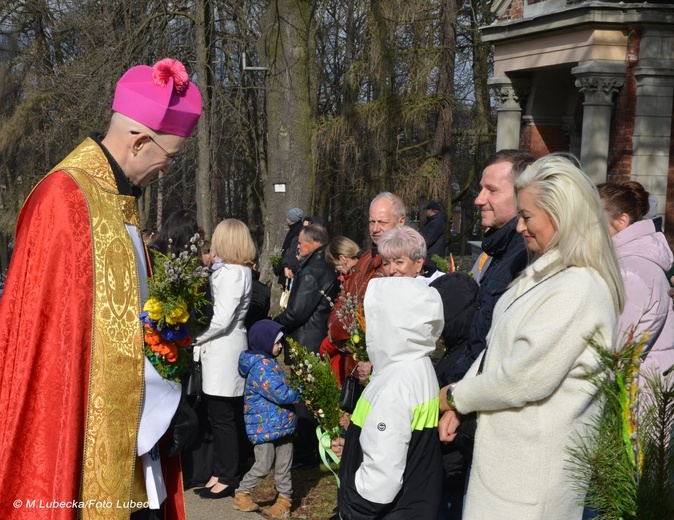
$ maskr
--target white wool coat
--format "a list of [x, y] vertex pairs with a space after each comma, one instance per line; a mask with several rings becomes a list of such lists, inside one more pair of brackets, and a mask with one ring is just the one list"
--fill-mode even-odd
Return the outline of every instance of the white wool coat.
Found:
[[250, 304], [252, 289], [252, 273], [249, 267], [225, 263], [211, 275], [210, 280], [213, 302], [213, 317], [207, 329], [196, 338], [202, 362], [202, 385], [204, 394], [225, 397], [243, 396], [245, 381], [238, 373], [238, 361], [240, 352], [247, 349], [247, 332], [243, 322]]
[[572, 443], [572, 433], [580, 431], [598, 409], [598, 403], [592, 398], [596, 388], [583, 377], [588, 371], [597, 367], [598, 359], [585, 339], [596, 331], [596, 338], [608, 348], [614, 344], [617, 317], [607, 284], [593, 268], [563, 267], [556, 252], [551, 250], [525, 269], [524, 274], [498, 301], [487, 341], [486, 359], [481, 375], [475, 375], [481, 358], [476, 361], [468, 375], [456, 385], [453, 393], [457, 410], [462, 413], [479, 412], [475, 448], [464, 514], [464, 520], [498, 519], [503, 520], [572, 520], [582, 518], [581, 496], [570, 479], [567, 449]]

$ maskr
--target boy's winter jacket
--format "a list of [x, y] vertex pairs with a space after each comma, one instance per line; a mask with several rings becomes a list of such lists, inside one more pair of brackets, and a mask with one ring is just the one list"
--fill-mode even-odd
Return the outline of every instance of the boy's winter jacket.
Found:
[[240, 353], [238, 369], [240, 376], [246, 378], [244, 394], [244, 420], [248, 437], [253, 444], [264, 444], [294, 434], [297, 422], [293, 404], [299, 401], [298, 394], [287, 385], [284, 372], [277, 360], [269, 354], [261, 352], [253, 352], [249, 350]]

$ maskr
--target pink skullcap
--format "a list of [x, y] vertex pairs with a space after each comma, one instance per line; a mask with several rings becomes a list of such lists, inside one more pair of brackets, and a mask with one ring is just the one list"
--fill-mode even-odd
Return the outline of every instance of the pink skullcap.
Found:
[[135, 66], [128, 70], [117, 83], [112, 109], [156, 131], [186, 137], [191, 134], [199, 119], [202, 109], [202, 97], [196, 85], [190, 81], [186, 70], [182, 63], [170, 58], [165, 58], [151, 67], [144, 65]]

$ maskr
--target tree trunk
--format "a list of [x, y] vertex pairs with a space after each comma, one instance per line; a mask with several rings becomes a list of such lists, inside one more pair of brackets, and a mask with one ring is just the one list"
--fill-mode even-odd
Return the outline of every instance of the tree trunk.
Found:
[[476, 148], [475, 175], [481, 174], [477, 170], [488, 155], [493, 151], [494, 135], [494, 127], [491, 116], [491, 104], [488, 83], [490, 63], [489, 58], [491, 50], [490, 45], [481, 40], [480, 26], [488, 25], [491, 21], [490, 10], [490, 3], [483, 0], [471, 0], [471, 18], [472, 66], [475, 99], [474, 108], [474, 122], [477, 139]]
[[213, 46], [212, 42], [211, 11], [211, 0], [197, 0], [196, 49], [196, 61], [195, 68], [203, 101], [201, 117], [197, 126], [197, 137], [198, 145], [196, 176], [196, 195], [197, 221], [204, 231], [205, 238], [211, 237], [213, 227], [211, 189], [211, 173], [213, 169], [213, 164], [211, 148], [212, 93], [214, 86], [214, 80], [210, 71], [210, 65], [212, 61], [211, 50]]
[[[269, 69], [266, 79], [267, 96], [266, 105], [268, 132], [267, 157], [267, 173], [263, 172], [264, 190], [263, 220], [264, 224], [264, 246], [260, 265], [263, 278], [271, 279], [271, 267], [268, 260], [270, 252], [281, 245], [288, 229], [285, 223], [285, 215], [288, 209], [298, 207], [308, 212], [312, 190], [312, 160], [311, 143], [312, 121], [310, 78], [311, 62], [314, 58], [314, 44], [310, 1], [304, 0], [277, 0], [269, 2], [261, 20], [261, 38], [258, 45], [259, 53]], [[275, 290], [271, 303], [277, 302]], [[272, 307], [272, 314], [277, 310]]]
[[453, 112], [451, 101], [454, 96], [454, 81], [456, 50], [456, 21], [457, 9], [456, 0], [445, 0], [440, 20], [440, 38], [441, 54], [438, 65], [439, 73], [438, 92], [445, 100], [438, 114], [438, 119], [432, 147], [432, 153], [437, 159], [437, 175], [443, 179], [448, 179], [445, 206], [447, 210], [448, 223], [446, 233], [446, 240], [449, 244], [451, 237], [451, 219], [453, 213], [451, 171], [450, 165]]

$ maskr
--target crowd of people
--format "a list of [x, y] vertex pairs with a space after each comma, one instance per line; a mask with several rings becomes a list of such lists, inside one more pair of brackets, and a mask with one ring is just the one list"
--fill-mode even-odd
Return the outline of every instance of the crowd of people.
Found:
[[[91, 517], [146, 519], [185, 517], [183, 482], [205, 500], [234, 496], [232, 507], [240, 511], [260, 511], [250, 494], [274, 467], [276, 500], [260, 512], [268, 518], [287, 518], [293, 506], [292, 471], [319, 465], [316, 418], [288, 384], [279, 356], [289, 365], [287, 338], [329, 359], [339, 385], [352, 373], [366, 386], [352, 413], [343, 415], [344, 434], [333, 442], [341, 482], [334, 519], [579, 519], [588, 514], [568, 474], [567, 450], [573, 434], [583, 434], [590, 417], [600, 408], [587, 374], [600, 366], [589, 338], [614, 349], [631, 334], [648, 334], [641, 372], [663, 378], [674, 366], [674, 312], [669, 281], [674, 255], [650, 215], [649, 195], [638, 182], [593, 184], [573, 158], [555, 154], [538, 159], [520, 150], [500, 150], [485, 160], [476, 203], [484, 230], [483, 251], [470, 272], [442, 272], [433, 257], [446, 257], [446, 216], [435, 200], [426, 205], [427, 222], [420, 232], [407, 225], [405, 204], [395, 193], [382, 192], [370, 202], [368, 218], [369, 242], [365, 248], [344, 235], [330, 238], [324, 220], [290, 207], [285, 217], [288, 228], [274, 282], [290, 292], [282, 311], [271, 316], [269, 286], [259, 281], [257, 248], [245, 223], [229, 217], [218, 224], [199, 254], [210, 275], [203, 288], [211, 304], [191, 345], [202, 376], [199, 399], [189, 403], [200, 423], [197, 439], [182, 447], [183, 463], [167, 454], [165, 439], [174, 435], [176, 413], [187, 401], [184, 389], [162, 378], [145, 356], [139, 317], [154, 256], [186, 248], [199, 230], [195, 213], [183, 209], [169, 215], [159, 231], [142, 237], [135, 200], [159, 171], [167, 172], [201, 116], [201, 96], [180, 62], [166, 58], [152, 67], [134, 66], [118, 81], [108, 133], [91, 135], [38, 184], [26, 202], [17, 225], [16, 247], [0, 303], [0, 423], [0, 488], [5, 499], [72, 504], [36, 510], [19, 505], [7, 511], [10, 518], [70, 518], [83, 507]], [[368, 360], [357, 360], [348, 345], [353, 335], [342, 318], [348, 298], [364, 311]]]

